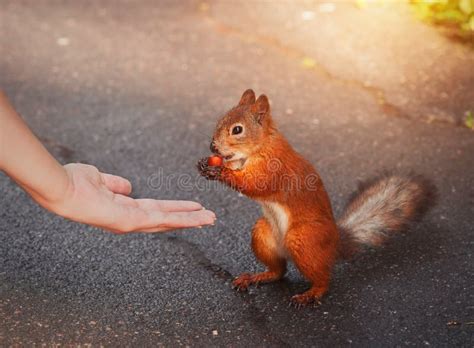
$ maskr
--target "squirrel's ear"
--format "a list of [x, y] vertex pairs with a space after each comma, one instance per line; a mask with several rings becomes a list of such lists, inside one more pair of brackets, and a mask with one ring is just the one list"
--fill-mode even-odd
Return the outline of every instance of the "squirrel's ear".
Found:
[[267, 115], [270, 110], [269, 100], [268, 99], [266, 95], [260, 95], [253, 106], [252, 107], [252, 112], [256, 113], [257, 120], [260, 124], [262, 121], [266, 114]]
[[240, 100], [238, 105], [249, 105], [255, 103], [256, 98], [255, 95], [254, 91], [251, 89], [247, 89], [243, 94]]

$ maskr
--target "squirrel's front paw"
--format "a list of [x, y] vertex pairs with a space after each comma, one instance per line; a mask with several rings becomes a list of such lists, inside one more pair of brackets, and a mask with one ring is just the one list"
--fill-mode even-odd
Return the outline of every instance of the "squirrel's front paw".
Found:
[[222, 166], [210, 166], [208, 163], [208, 158], [203, 158], [197, 162], [197, 168], [198, 170], [201, 175], [209, 180], [216, 180], [218, 179], [220, 175], [222, 170]]

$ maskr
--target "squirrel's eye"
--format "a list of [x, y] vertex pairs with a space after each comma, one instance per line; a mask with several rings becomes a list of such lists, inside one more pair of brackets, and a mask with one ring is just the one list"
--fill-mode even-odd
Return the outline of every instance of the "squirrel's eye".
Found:
[[243, 127], [241, 126], [235, 126], [234, 128], [233, 126], [232, 133], [234, 135], [241, 134], [243, 131]]

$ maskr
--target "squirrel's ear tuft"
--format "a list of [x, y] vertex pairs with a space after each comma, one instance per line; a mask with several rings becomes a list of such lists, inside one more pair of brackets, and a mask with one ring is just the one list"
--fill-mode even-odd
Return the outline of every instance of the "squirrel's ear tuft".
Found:
[[247, 89], [243, 94], [240, 100], [238, 105], [250, 105], [255, 103], [256, 99], [256, 97], [254, 91], [251, 89]]
[[262, 121], [266, 114], [267, 115], [270, 110], [269, 100], [268, 99], [266, 95], [260, 95], [253, 106], [252, 107], [252, 111], [256, 114], [257, 120], [260, 124]]

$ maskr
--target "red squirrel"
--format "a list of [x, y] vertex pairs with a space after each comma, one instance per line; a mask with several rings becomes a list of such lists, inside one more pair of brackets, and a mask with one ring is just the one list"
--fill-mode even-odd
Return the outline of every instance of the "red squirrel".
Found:
[[435, 201], [436, 189], [431, 182], [419, 175], [384, 175], [363, 184], [347, 205], [341, 217], [335, 221], [329, 197], [317, 172], [311, 164], [295, 151], [285, 138], [277, 129], [272, 118], [268, 98], [263, 94], [256, 99], [255, 93], [249, 89], [244, 92], [238, 104], [224, 115], [217, 123], [210, 147], [212, 152], [224, 159], [222, 165], [211, 165], [207, 158], [200, 159], [197, 166], [201, 175], [211, 180], [218, 180], [261, 204], [263, 215], [253, 226], [251, 245], [256, 258], [268, 268], [265, 272], [239, 275], [232, 283], [237, 290], [245, 290], [252, 284], [271, 282], [281, 279], [285, 274], [288, 259], [293, 261], [300, 273], [311, 282], [310, 290], [292, 297], [292, 303], [299, 306], [319, 301], [328, 289], [333, 267], [338, 258], [348, 258], [364, 248], [380, 245], [390, 234], [402, 230], [411, 222], [421, 217]]

